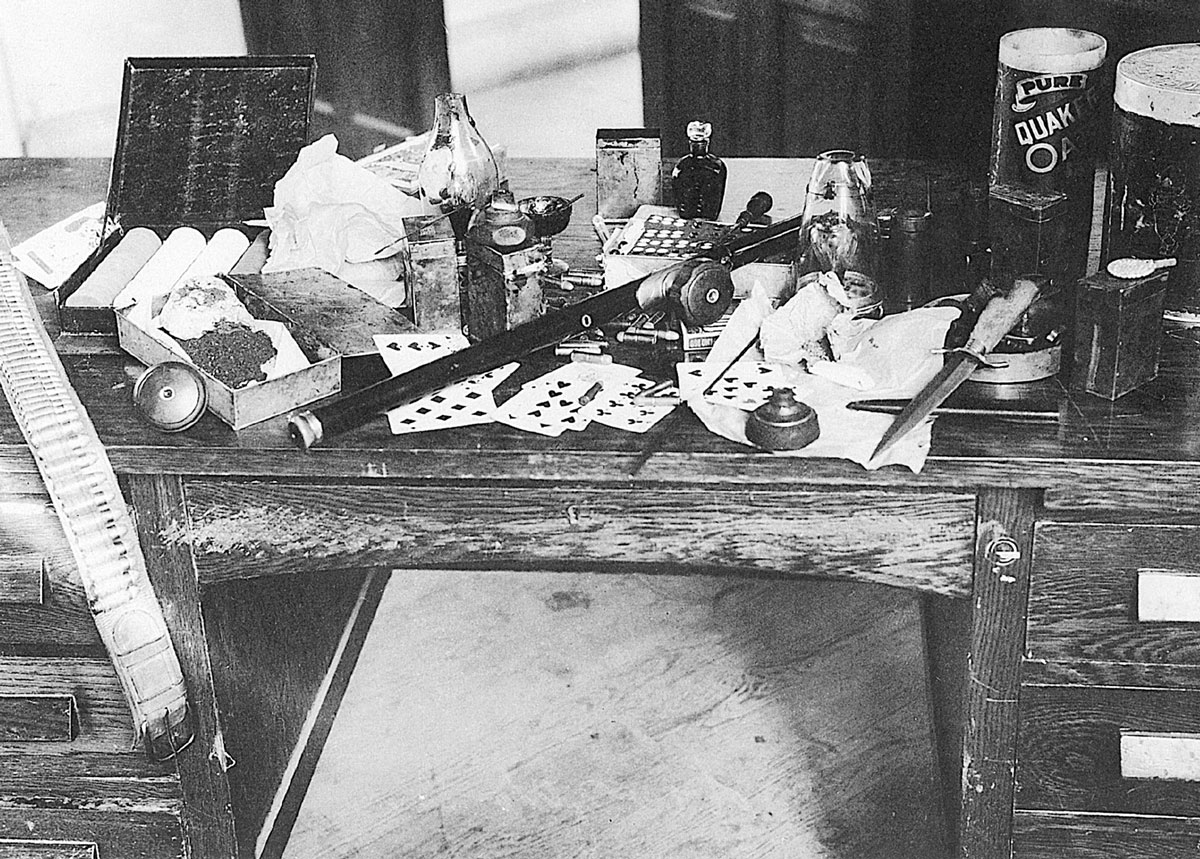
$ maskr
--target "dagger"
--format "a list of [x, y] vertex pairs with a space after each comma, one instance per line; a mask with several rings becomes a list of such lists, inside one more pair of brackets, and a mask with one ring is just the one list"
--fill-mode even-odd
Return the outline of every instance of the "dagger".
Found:
[[993, 295], [982, 310], [965, 345], [951, 351], [943, 367], [931, 381], [901, 410], [876, 447], [871, 458], [875, 459], [918, 425], [949, 397], [971, 374], [977, 367], [988, 363], [987, 356], [1038, 297], [1040, 291], [1038, 281], [1018, 276], [1008, 293]]

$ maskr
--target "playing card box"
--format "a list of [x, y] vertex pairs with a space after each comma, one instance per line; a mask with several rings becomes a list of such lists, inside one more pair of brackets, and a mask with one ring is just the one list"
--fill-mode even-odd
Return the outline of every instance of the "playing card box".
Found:
[[164, 240], [174, 227], [192, 226], [209, 239], [220, 228], [233, 227], [253, 238], [264, 228], [246, 223], [263, 219], [263, 208], [272, 203], [275, 183], [289, 168], [308, 139], [315, 78], [315, 59], [310, 56], [244, 56], [183, 58], [130, 58], [125, 62], [117, 138], [106, 204], [106, 221], [115, 227], [101, 238], [100, 247], [60, 286], [57, 296], [61, 329], [69, 333], [114, 334], [117, 326], [112, 306], [72, 300], [72, 296], [132, 227], [148, 227]]

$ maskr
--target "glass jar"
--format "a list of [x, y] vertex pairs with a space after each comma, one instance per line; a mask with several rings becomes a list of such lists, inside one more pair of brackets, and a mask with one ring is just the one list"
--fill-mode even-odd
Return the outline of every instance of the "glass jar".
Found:
[[853, 310], [858, 317], [882, 314], [882, 292], [877, 283], [878, 228], [871, 196], [871, 175], [864, 156], [848, 150], [832, 150], [819, 155], [806, 191], [803, 215], [797, 250], [797, 275], [832, 272], [838, 275]]

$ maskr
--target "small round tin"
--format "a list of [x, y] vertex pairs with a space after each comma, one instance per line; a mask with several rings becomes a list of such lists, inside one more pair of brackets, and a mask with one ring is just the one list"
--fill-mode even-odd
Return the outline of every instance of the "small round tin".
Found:
[[778, 388], [773, 391], [770, 399], [751, 413], [745, 428], [747, 439], [758, 447], [768, 450], [794, 450], [802, 448], [816, 440], [821, 435], [816, 412], [807, 404], [796, 399], [791, 388]]
[[193, 426], [203, 414], [206, 406], [207, 398], [203, 377], [196, 369], [185, 363], [174, 361], [167, 361], [152, 366], [142, 373], [135, 383], [133, 390], [133, 404], [139, 415], [151, 425], [164, 432], [178, 432]]

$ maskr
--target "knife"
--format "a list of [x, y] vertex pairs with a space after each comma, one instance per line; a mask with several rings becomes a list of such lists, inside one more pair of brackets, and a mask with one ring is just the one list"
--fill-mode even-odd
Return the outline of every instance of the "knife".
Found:
[[[932, 410], [931, 415], [953, 415], [978, 416], [1012, 420], [1033, 421], [1053, 421], [1059, 419], [1059, 409], [1045, 404], [1033, 403], [1025, 404], [1018, 401], [1007, 402], [949, 405], [940, 405]], [[850, 402], [846, 407], [850, 410], [893, 415], [899, 414], [910, 401], [900, 399], [869, 399]]]
[[914, 428], [957, 389], [977, 367], [987, 363], [987, 355], [1015, 324], [1039, 295], [1039, 284], [1033, 279], [1017, 278], [1008, 294], [994, 294], [984, 307], [965, 345], [951, 352], [943, 367], [931, 381], [901, 410], [876, 447], [871, 458], [875, 459]]

